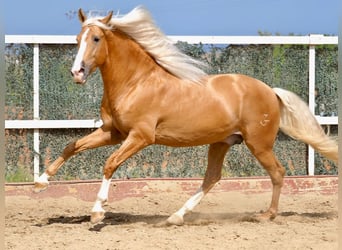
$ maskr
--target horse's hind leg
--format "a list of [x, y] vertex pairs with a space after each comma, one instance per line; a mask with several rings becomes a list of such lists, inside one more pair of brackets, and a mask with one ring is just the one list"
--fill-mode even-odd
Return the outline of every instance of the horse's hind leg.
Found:
[[[268, 173], [271, 179], [273, 185], [271, 205], [267, 211], [259, 216], [260, 219], [273, 219], [277, 216], [279, 200], [280, 195], [283, 184], [283, 178], [285, 174], [285, 170], [278, 160], [275, 156], [272, 150], [272, 146], [266, 144], [260, 143], [265, 139], [266, 142], [268, 140], [265, 138], [259, 138], [261, 139], [256, 141], [246, 140], [247, 145], [253, 154], [258, 160]], [[273, 146], [273, 141], [272, 144]]]
[[[228, 150], [231, 145], [227, 143], [231, 143], [234, 144], [238, 142], [235, 140], [227, 142], [220, 142], [210, 145], [208, 153], [208, 165], [204, 179], [202, 185], [192, 197], [176, 212], [167, 219], [167, 224], [181, 225], [185, 222], [183, 218], [186, 213], [193, 210], [193, 209], [209, 191], [221, 178], [221, 172], [224, 158]], [[242, 137], [240, 135], [236, 135], [241, 138], [240, 142], [242, 141]]]
[[34, 192], [39, 192], [45, 190], [49, 185], [48, 179], [56, 174], [59, 168], [72, 156], [82, 151], [89, 149], [95, 148], [106, 145], [116, 144], [120, 142], [119, 136], [118, 138], [113, 131], [105, 131], [101, 128], [98, 129], [86, 136], [73, 142], [66, 146], [61, 155], [49, 166], [48, 166], [44, 172], [35, 183]]

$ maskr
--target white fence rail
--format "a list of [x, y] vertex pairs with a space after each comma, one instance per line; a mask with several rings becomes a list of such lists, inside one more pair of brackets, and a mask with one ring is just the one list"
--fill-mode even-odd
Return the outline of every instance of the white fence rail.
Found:
[[[15, 35], [5, 35], [5, 43], [10, 44], [34, 44], [33, 59], [33, 108], [34, 120], [5, 120], [5, 129], [34, 129], [34, 151], [37, 153], [34, 157], [34, 179], [38, 178], [39, 174], [39, 129], [72, 128], [95, 128], [101, 126], [102, 121], [92, 120], [40, 120], [39, 113], [39, 50], [41, 44], [76, 44], [76, 36], [31, 36], [23, 35], [19, 36]], [[338, 36], [308, 35], [310, 36], [168, 36], [173, 42], [182, 41], [192, 44], [202, 43], [203, 44], [282, 44], [309, 45], [309, 108], [314, 114], [315, 70], [315, 46], [320, 45], [338, 45]], [[308, 155], [308, 175], [314, 175], [314, 150], [309, 146]], [[317, 119], [321, 125], [338, 125], [338, 117], [323, 117], [317, 116]]]

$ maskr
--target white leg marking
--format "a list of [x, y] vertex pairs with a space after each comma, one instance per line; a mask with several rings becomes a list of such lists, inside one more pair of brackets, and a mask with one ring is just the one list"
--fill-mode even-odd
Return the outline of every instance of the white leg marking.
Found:
[[92, 212], [104, 212], [104, 210], [102, 207], [102, 203], [108, 199], [108, 194], [110, 186], [111, 179], [109, 179], [107, 180], [104, 176], [103, 178], [99, 192], [97, 196], [97, 197], [96, 201], [92, 210]]
[[80, 46], [80, 47], [77, 54], [72, 68], [72, 72], [79, 72], [82, 66], [81, 64], [83, 60], [84, 54], [86, 50], [87, 44], [85, 40], [86, 40], [87, 35], [89, 31], [89, 29], [87, 29], [83, 34], [81, 39]]
[[40, 183], [49, 183], [48, 178], [49, 180], [50, 176], [48, 174], [44, 173], [38, 178], [37, 182]]
[[178, 210], [175, 214], [176, 214], [181, 217], [182, 217], [188, 212], [193, 210], [195, 206], [199, 203], [204, 196], [205, 195], [201, 188], [197, 190], [196, 194], [191, 197], [183, 206], [182, 208]]
[[96, 201], [92, 209], [92, 212], [105, 212], [105, 211], [102, 207], [102, 202], [100, 200], [96, 200]]

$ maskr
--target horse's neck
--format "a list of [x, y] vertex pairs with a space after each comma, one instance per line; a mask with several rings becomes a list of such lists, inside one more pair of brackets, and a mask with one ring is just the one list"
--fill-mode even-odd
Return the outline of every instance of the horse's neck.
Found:
[[154, 61], [140, 46], [123, 34], [119, 33], [117, 34], [113, 33], [108, 44], [108, 56], [105, 64], [100, 68], [105, 88], [110, 88], [117, 92], [127, 89], [132, 86], [144, 81], [145, 78], [149, 77], [154, 68], [158, 67]]

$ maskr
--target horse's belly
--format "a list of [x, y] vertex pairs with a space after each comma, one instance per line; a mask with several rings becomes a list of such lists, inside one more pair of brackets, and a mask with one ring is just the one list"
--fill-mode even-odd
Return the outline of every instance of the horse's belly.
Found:
[[199, 124], [194, 123], [194, 121], [190, 122], [179, 122], [183, 125], [172, 126], [162, 125], [157, 127], [155, 135], [155, 143], [170, 146], [195, 146], [214, 143], [215, 142], [221, 141], [231, 134], [237, 131], [237, 128], [231, 124], [223, 122], [220, 125], [219, 123], [203, 122]]

